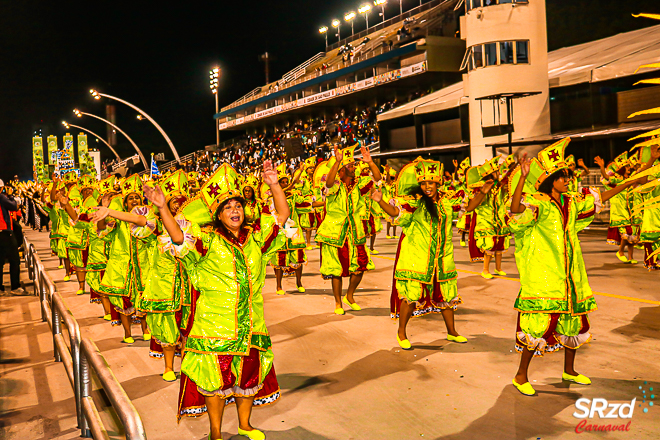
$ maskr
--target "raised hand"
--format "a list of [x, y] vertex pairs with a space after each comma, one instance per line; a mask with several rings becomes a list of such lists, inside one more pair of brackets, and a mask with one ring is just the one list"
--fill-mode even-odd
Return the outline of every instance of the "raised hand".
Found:
[[[59, 200], [59, 201], [62, 205], [66, 205], [69, 204], [69, 199], [68, 197], [64, 195], [60, 195]], [[58, 193], [59, 195], [59, 192]]]
[[578, 166], [582, 167], [586, 167], [585, 166], [583, 159], [578, 159], [577, 162]]
[[374, 189], [371, 193], [370, 195], [372, 200], [376, 202], [380, 202], [382, 199], [383, 194], [381, 190], [379, 189]]
[[343, 153], [341, 149], [340, 149], [338, 145], [335, 145], [333, 151], [334, 151], [334, 155], [337, 161], [338, 162], [340, 163], [343, 159]]
[[521, 168], [521, 172], [523, 177], [527, 177], [529, 173], [530, 169], [530, 165], [531, 161], [527, 158], [527, 152], [525, 152], [520, 156], [519, 160], [519, 164]]
[[600, 168], [604, 168], [605, 164], [604, 160], [598, 156], [597, 155], [594, 159], [594, 161]]
[[109, 208], [105, 207], [101, 206], [103, 207], [98, 207], [96, 211], [92, 214], [91, 221], [95, 223], [105, 219], [109, 214], [110, 212]]
[[488, 180], [487, 180], [480, 190], [482, 194], [488, 194], [493, 186], [494, 186], [494, 180], [490, 179]]
[[454, 170], [457, 170], [458, 168], [458, 162], [455, 158], [452, 162], [454, 166]]
[[157, 185], [152, 188], [150, 185], [144, 185], [143, 189], [145, 197], [150, 201], [160, 210], [166, 206], [166, 200], [161, 188]]
[[369, 149], [365, 146], [361, 146], [361, 148], [360, 148], [363, 159], [364, 162], [368, 163], [372, 162], [372, 160]]
[[262, 177], [265, 183], [269, 186], [274, 185], [278, 183], [277, 174], [270, 160], [266, 160], [263, 165], [263, 172]]

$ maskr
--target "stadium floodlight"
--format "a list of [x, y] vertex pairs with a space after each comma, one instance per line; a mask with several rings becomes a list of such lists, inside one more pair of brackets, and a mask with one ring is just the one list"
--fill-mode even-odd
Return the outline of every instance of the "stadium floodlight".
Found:
[[340, 20], [336, 19], [333, 19], [332, 23], [332, 27], [337, 28], [337, 32], [336, 36], [338, 37], [338, 41], [341, 40], [340, 33], [340, 24], [341, 24]]
[[385, 20], [384, 8], [387, 2], [387, 0], [374, 0], [374, 2], [373, 2], [375, 6], [379, 6], [381, 7], [381, 11], [380, 15], [382, 16], [382, 22], [386, 21]]
[[[212, 92], [215, 96], [215, 111], [216, 115], [219, 111], [218, 92], [220, 68], [216, 66], [210, 72], [210, 88]], [[219, 119], [215, 117], [216, 127], [216, 145], [219, 145]]]
[[368, 16], [371, 10], [371, 6], [367, 3], [361, 5], [358, 10], [359, 13], [364, 15], [366, 22], [366, 26], [367, 30], [369, 28], [368, 21]]
[[354, 35], [354, 28], [353, 23], [355, 16], [356, 18], [356, 13], [353, 11], [349, 11], [351, 12], [346, 13], [344, 17], [345, 21], [350, 21], [351, 25], [351, 35]]
[[328, 28], [327, 26], [323, 26], [319, 28], [319, 33], [323, 34], [325, 37], [325, 44], [327, 50], [328, 44], [327, 36]]
[[66, 121], [62, 121], [62, 123], [68, 131], [71, 127], [72, 127], [80, 129], [96, 137], [96, 141], [97, 143], [100, 139], [112, 152], [115, 156], [118, 161], [121, 161], [121, 159], [117, 152], [116, 152], [112, 146], [101, 137], [92, 131], [77, 125], [67, 123]]

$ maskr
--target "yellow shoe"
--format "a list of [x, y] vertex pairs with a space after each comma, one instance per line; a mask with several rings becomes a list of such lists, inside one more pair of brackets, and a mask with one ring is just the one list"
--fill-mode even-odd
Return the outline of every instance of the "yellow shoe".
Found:
[[391, 236], [392, 239], [395, 239], [399, 237], [396, 235]]
[[85, 293], [84, 289], [79, 289], [76, 293], [76, 295], [83, 295]]
[[379, 253], [379, 251], [375, 250], [371, 250], [370, 253], [374, 255], [378, 255]]
[[245, 431], [239, 428], [238, 429], [238, 434], [241, 435], [246, 436], [251, 440], [265, 440], [266, 436], [263, 432], [256, 429], [254, 429], [250, 431]]
[[163, 380], [168, 382], [172, 382], [176, 381], [176, 374], [172, 371], [168, 371], [162, 375]]
[[409, 340], [407, 339], [402, 340], [397, 336], [397, 341], [401, 348], [405, 350], [409, 350], [413, 347], [412, 346]]
[[563, 372], [562, 375], [562, 380], [570, 381], [583, 385], [589, 385], [591, 384], [591, 380], [587, 377], [581, 374], [576, 375], [578, 376], [573, 376]]
[[499, 276], [506, 276], [507, 274], [506, 272], [499, 270], [495, 270], [495, 273]]
[[313, 246], [309, 245], [308, 247], [307, 245], [305, 249], [308, 250], [313, 250], [314, 248]]
[[283, 290], [277, 290], [277, 295], [285, 295], [285, 291]]
[[624, 263], [628, 263], [629, 260], [628, 259], [626, 256], [621, 254], [617, 251], [616, 254], [617, 258]]
[[68, 275], [64, 277], [63, 280], [64, 281], [66, 282], [70, 281], [70, 275], [69, 277]]
[[128, 344], [133, 344], [135, 342], [133, 338], [131, 337], [127, 337], [129, 338], [124, 338], [122, 342]]
[[150, 333], [144, 333], [143, 336], [143, 340], [146, 341], [150, 341], [152, 337]]
[[306, 291], [306, 289], [302, 286], [298, 286], [300, 287], [297, 287], [298, 292], [301, 293], [305, 293]]
[[349, 306], [352, 310], [356, 311], [360, 311], [361, 309], [361, 307], [356, 303], [350, 303], [345, 296], [342, 300], [343, 303]]
[[632, 259], [628, 261], [630, 262], [629, 263], [633, 265], [636, 264], [638, 264], [638, 261], [633, 259]]
[[534, 395], [536, 392], [529, 382], [523, 383], [525, 384], [519, 385], [513, 378], [512, 382], [514, 385], [518, 390], [520, 392], [525, 395], [530, 396]]
[[465, 247], [466, 246], [466, 242], [463, 240], [461, 240], [460, 243], [461, 247]]
[[460, 335], [458, 336], [447, 335], [447, 340], [453, 342], [461, 343], [465, 343], [467, 342], [467, 338], [464, 338], [466, 337]]
[[58, 269], [63, 269], [64, 267], [64, 265], [60, 265], [59, 264]]
[[489, 280], [493, 278], [493, 275], [488, 272], [482, 272], [481, 275], [483, 278]]
[[334, 312], [335, 314], [340, 315], [344, 315], [345, 313], [344, 309], [340, 307], [340, 308], [335, 309]]
[[111, 319], [111, 314], [107, 314], [103, 316], [103, 319], [107, 321], [111, 321], [112, 317]]

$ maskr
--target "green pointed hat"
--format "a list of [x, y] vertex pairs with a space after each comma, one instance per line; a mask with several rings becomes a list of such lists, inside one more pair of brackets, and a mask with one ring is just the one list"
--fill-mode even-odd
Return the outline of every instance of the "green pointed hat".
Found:
[[444, 168], [443, 163], [437, 161], [429, 160], [423, 160], [420, 156], [416, 161], [415, 169], [417, 182], [420, 183], [424, 181], [430, 181], [438, 183], [442, 183], [443, 179]]
[[498, 155], [481, 165], [468, 168], [466, 175], [467, 177], [467, 183], [468, 187], [475, 188], [484, 184], [483, 179], [494, 172], [499, 169], [499, 161], [502, 155]]
[[532, 159], [530, 166], [530, 170], [527, 179], [537, 190], [547, 177], [560, 170], [569, 168], [564, 158], [565, 149], [571, 139], [565, 138], [540, 151], [537, 157]]

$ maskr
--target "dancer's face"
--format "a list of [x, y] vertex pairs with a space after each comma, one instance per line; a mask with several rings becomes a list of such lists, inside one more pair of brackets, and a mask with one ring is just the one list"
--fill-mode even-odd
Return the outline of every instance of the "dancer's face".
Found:
[[438, 192], [438, 185], [436, 182], [430, 181], [423, 181], [421, 184], [422, 191], [427, 195], [435, 200], [437, 198]]
[[252, 187], [245, 187], [243, 191], [243, 193], [244, 197], [248, 200], [252, 200], [252, 199], [254, 195], [254, 191]]
[[553, 182], [553, 186], [554, 190], [561, 194], [565, 193], [568, 191], [568, 183], [571, 179], [566, 176], [563, 175]]
[[244, 211], [242, 203], [239, 200], [231, 199], [223, 207], [218, 214], [219, 219], [227, 229], [236, 235], [244, 221]]
[[184, 197], [173, 197], [168, 203], [169, 208], [171, 213], [175, 215], [178, 213], [181, 207], [186, 200], [186, 198]]
[[142, 202], [140, 195], [136, 193], [131, 193], [126, 197], [125, 202], [125, 204], [128, 211], [131, 211], [134, 207], [139, 206], [143, 203]]

